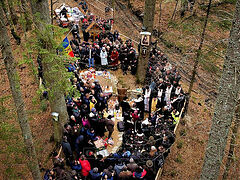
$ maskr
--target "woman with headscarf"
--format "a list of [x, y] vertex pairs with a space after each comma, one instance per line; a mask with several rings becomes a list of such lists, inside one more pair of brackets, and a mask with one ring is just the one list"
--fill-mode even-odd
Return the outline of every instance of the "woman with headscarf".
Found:
[[108, 65], [107, 56], [108, 56], [106, 51], [105, 47], [103, 47], [100, 54], [101, 60], [101, 65], [104, 66]]
[[111, 62], [112, 60], [111, 65], [115, 66], [118, 65], [118, 60], [119, 54], [116, 48], [114, 48], [111, 54]]

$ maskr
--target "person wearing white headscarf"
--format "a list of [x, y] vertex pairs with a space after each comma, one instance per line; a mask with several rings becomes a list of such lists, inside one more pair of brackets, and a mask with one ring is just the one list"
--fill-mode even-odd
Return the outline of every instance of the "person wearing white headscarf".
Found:
[[101, 60], [101, 64], [102, 66], [107, 65], [108, 65], [107, 57], [107, 53], [105, 47], [103, 47], [100, 54]]

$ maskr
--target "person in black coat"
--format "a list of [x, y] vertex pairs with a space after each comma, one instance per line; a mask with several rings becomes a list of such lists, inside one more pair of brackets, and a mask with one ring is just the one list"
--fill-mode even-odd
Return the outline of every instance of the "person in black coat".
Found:
[[83, 34], [84, 41], [88, 42], [90, 35], [88, 31], [87, 33], [84, 29]]
[[63, 137], [62, 145], [62, 149], [64, 154], [66, 158], [67, 163], [69, 163], [71, 160], [73, 156], [73, 154], [70, 143], [68, 141], [66, 136]]
[[78, 24], [74, 24], [72, 28], [72, 34], [75, 40], [77, 38], [80, 43], [81, 39], [79, 33], [79, 28]]
[[130, 110], [131, 108], [128, 102], [127, 101], [128, 98], [126, 97], [124, 97], [123, 100], [120, 105], [121, 105], [122, 109], [122, 117], [124, 117], [124, 121], [126, 121], [130, 119]]
[[101, 50], [98, 44], [97, 46], [96, 44], [95, 49], [96, 47], [94, 56], [95, 64], [100, 65], [101, 64], [101, 60], [100, 56]]

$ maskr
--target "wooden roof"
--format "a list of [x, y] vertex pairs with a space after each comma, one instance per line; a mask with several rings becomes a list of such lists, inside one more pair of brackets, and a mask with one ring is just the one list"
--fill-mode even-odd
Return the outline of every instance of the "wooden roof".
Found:
[[99, 28], [99, 30], [103, 30], [102, 29], [98, 24], [99, 23], [93, 22], [92, 22], [85, 31], [87, 32], [94, 27], [94, 26]]

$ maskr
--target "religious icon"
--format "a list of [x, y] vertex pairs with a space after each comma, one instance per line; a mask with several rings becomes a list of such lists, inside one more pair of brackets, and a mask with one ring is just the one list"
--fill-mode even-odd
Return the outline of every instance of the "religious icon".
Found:
[[141, 45], [144, 46], [149, 46], [150, 44], [150, 39], [151, 33], [147, 32], [142, 32], [140, 33], [141, 35]]
[[147, 48], [145, 47], [143, 47], [142, 50], [142, 56], [145, 57], [146, 57], [147, 52]]

